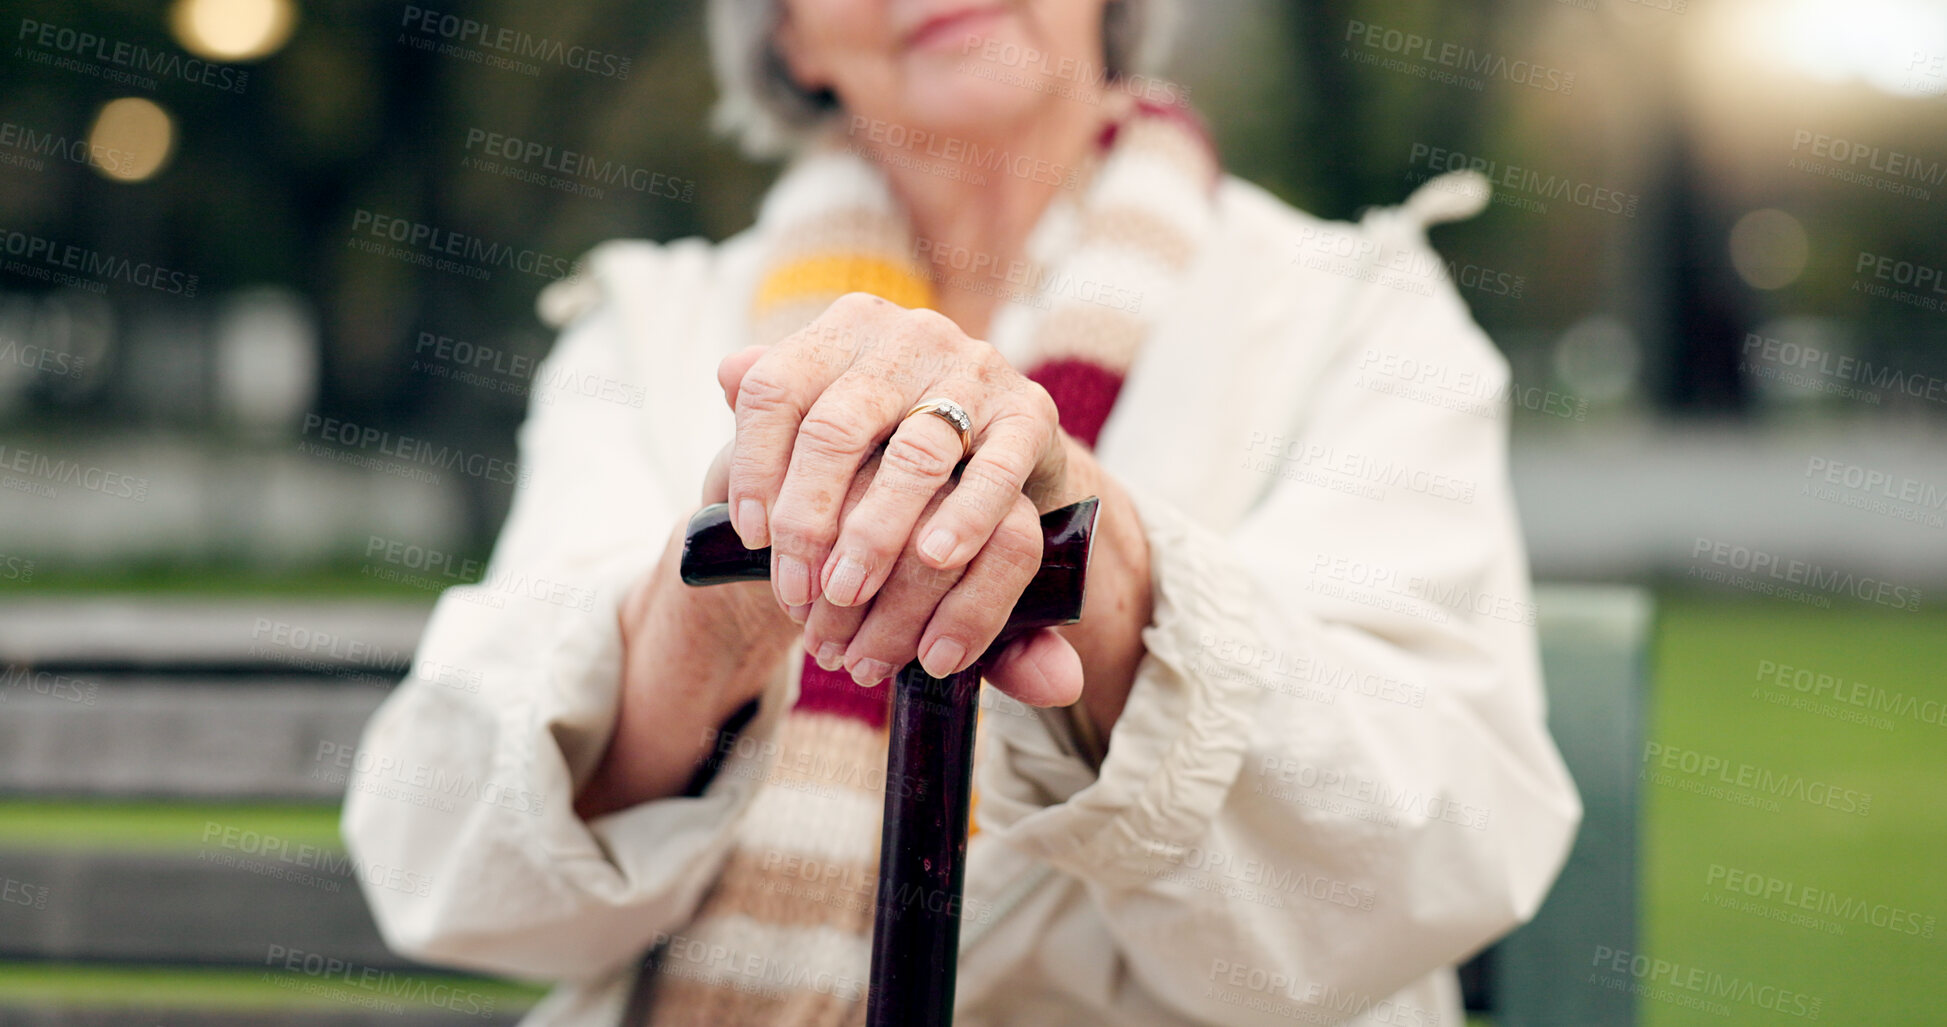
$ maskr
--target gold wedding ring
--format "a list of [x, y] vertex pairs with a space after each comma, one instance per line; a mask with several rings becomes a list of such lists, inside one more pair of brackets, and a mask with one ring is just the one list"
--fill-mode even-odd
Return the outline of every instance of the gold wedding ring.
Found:
[[972, 437], [973, 422], [966, 410], [955, 401], [942, 397], [932, 397], [918, 402], [901, 421], [921, 413], [932, 413], [944, 420], [956, 430], [962, 443], [962, 463], [970, 456], [973, 448]]

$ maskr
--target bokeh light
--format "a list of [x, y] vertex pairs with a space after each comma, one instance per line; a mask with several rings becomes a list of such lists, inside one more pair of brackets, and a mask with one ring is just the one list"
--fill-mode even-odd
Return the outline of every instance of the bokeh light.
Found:
[[1792, 284], [1803, 274], [1809, 257], [1809, 243], [1805, 230], [1797, 218], [1782, 210], [1767, 208], [1750, 212], [1739, 220], [1730, 233], [1730, 252], [1734, 268], [1745, 282], [1758, 290], [1774, 290]]
[[98, 113], [89, 133], [89, 152], [98, 156], [91, 164], [106, 177], [125, 182], [140, 182], [151, 178], [165, 166], [173, 150], [175, 130], [173, 121], [167, 112], [151, 101], [136, 97], [125, 97], [108, 102]]
[[1594, 403], [1614, 403], [1628, 398], [1636, 391], [1641, 363], [1641, 347], [1633, 331], [1619, 319], [1607, 314], [1595, 314], [1583, 318], [1565, 331], [1556, 344], [1553, 359], [1555, 374], [1571, 392]]
[[301, 295], [285, 287], [263, 286], [239, 291], [223, 299], [212, 325], [216, 351], [214, 365], [217, 406], [231, 423], [264, 433], [291, 428], [315, 400], [318, 376], [317, 325]]
[[173, 33], [184, 48], [206, 58], [223, 61], [248, 61], [260, 59], [278, 51], [288, 40], [297, 22], [297, 12], [292, 0], [179, 0], [171, 10], [170, 20]]

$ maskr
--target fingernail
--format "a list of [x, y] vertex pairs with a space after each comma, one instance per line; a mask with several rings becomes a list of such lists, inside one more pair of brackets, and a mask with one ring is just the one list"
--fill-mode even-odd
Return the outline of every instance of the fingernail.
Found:
[[806, 605], [811, 601], [809, 572], [806, 562], [794, 556], [780, 556], [778, 560], [777, 585], [780, 599], [789, 607]]
[[934, 529], [921, 544], [919, 548], [922, 555], [936, 562], [942, 562], [951, 554], [955, 547], [955, 541], [952, 535], [944, 529]]
[[828, 641], [819, 647], [815, 658], [820, 667], [827, 671], [835, 671], [842, 666], [844, 647], [835, 641]]
[[745, 498], [739, 504], [737, 510], [737, 530], [747, 549], [761, 549], [767, 544], [767, 527], [763, 504], [752, 498]]
[[932, 677], [941, 678], [945, 677], [958, 667], [966, 652], [965, 646], [949, 636], [941, 636], [934, 641], [922, 657], [922, 663]]
[[855, 683], [864, 686], [871, 686], [888, 676], [893, 669], [889, 664], [871, 659], [861, 659], [853, 668], [851, 673]]
[[865, 569], [862, 563], [848, 555], [840, 559], [830, 576], [825, 588], [825, 597], [831, 602], [840, 606], [850, 606], [856, 603], [865, 580]]
[[808, 615], [812, 605], [808, 603], [787, 608], [787, 614], [794, 623], [801, 625], [805, 624], [808, 619]]

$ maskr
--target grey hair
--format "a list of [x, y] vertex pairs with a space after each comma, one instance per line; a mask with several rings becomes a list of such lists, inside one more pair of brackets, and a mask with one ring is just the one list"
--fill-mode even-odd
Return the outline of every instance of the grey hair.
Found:
[[[708, 0], [707, 31], [712, 63], [720, 93], [711, 118], [716, 131], [737, 140], [744, 153], [759, 160], [786, 156], [839, 107], [837, 99], [829, 90], [809, 90], [794, 81], [774, 42], [784, 0]], [[1104, 12], [1104, 69], [1112, 80], [1135, 74], [1154, 74], [1166, 58], [1177, 20], [1177, 0], [1108, 0]]]

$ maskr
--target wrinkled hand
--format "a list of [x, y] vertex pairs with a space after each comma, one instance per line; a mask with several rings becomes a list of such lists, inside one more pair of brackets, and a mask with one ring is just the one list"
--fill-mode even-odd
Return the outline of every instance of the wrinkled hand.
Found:
[[[1082, 497], [1067, 495], [1065, 443], [1052, 401], [1037, 384], [1019, 375], [987, 344], [967, 338], [950, 320], [928, 311], [909, 311], [874, 297], [847, 296], [806, 329], [772, 348], [751, 347], [722, 361], [718, 379], [738, 421], [737, 433], [713, 466], [705, 497], [720, 487], [747, 547], [773, 546], [773, 587], [791, 618], [804, 624], [805, 648], [828, 670], [842, 665], [862, 684], [876, 683], [917, 657], [935, 677], [965, 669], [990, 645], [1041, 562], [1039, 514]], [[1014, 644], [984, 671], [996, 686], [1031, 705], [1067, 705], [1081, 694], [1082, 668], [1073, 647], [1053, 630], [1041, 630]], [[975, 418], [975, 453], [959, 473], [960, 437], [945, 421], [928, 415], [901, 420], [914, 403], [937, 394], [955, 399]]]
[[[736, 414], [736, 449], [728, 486], [733, 522], [748, 548], [773, 547], [778, 597], [787, 608], [801, 607], [818, 594], [843, 607], [863, 603], [882, 585], [905, 541], [916, 534], [923, 559], [936, 570], [965, 566], [1024, 492], [1040, 511], [1055, 508], [1065, 459], [1056, 407], [1044, 389], [1015, 371], [989, 344], [968, 338], [951, 320], [930, 310], [910, 310], [866, 294], [849, 294], [804, 329], [750, 360], [742, 353], [726, 359], [718, 372]], [[962, 456], [959, 434], [940, 417], [905, 417], [915, 403], [937, 395], [954, 399], [973, 417], [973, 451], [945, 503], [914, 533], [923, 506], [949, 479]], [[854, 515], [841, 522], [839, 504], [852, 478], [882, 441], [885, 445], [882, 468]]]

